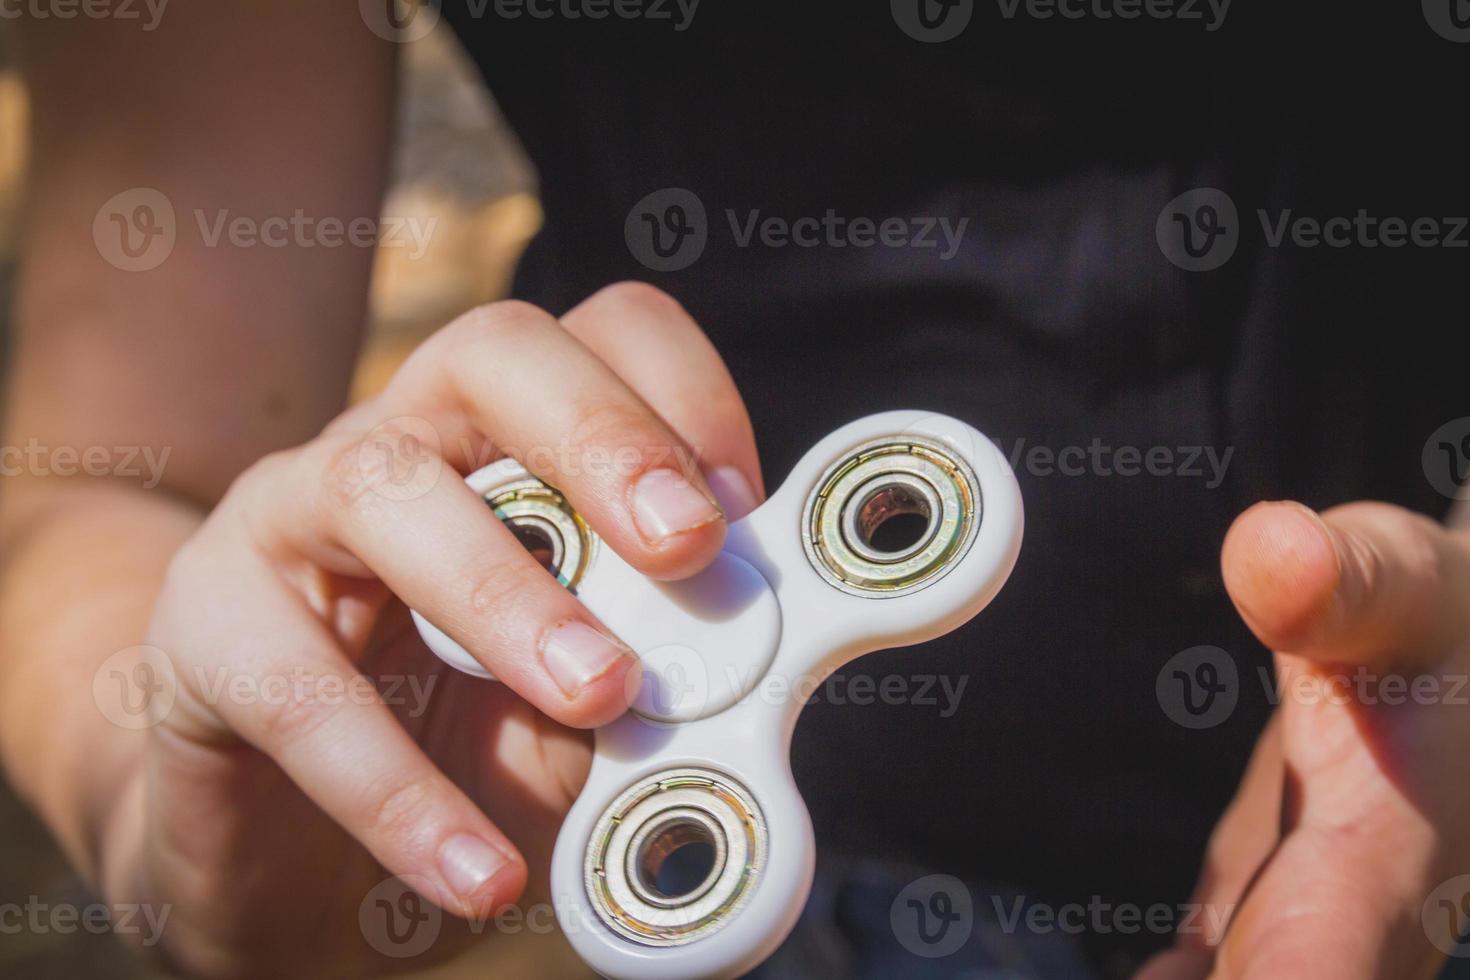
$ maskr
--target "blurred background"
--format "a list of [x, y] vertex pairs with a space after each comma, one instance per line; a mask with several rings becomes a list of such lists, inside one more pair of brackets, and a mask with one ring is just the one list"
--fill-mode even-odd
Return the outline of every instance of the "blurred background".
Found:
[[[404, 46], [393, 185], [383, 209], [386, 214], [414, 215], [437, 222], [424, 254], [402, 248], [380, 248], [375, 261], [369, 333], [354, 384], [354, 398], [374, 393], [417, 342], [465, 308], [506, 296], [516, 260], [542, 220], [530, 165], [450, 31], [436, 31], [419, 43]], [[36, 902], [83, 907], [95, 901], [52, 843], [46, 830], [0, 779], [0, 904]], [[161, 976], [124, 951], [109, 935], [25, 930], [0, 936], [0, 977], [45, 980], [85, 977], [107, 980]], [[20, 210], [24, 207], [26, 94], [0, 21], [0, 364], [7, 349]], [[584, 976], [585, 972], [553, 941], [527, 934], [523, 943], [495, 942], [493, 964], [472, 954], [452, 967], [420, 975], [442, 977], [497, 975]]]

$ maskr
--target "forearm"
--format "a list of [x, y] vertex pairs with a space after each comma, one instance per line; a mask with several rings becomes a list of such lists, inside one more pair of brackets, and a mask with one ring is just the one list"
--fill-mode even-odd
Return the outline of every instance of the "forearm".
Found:
[[[111, 724], [93, 701], [93, 678], [108, 656], [140, 643], [168, 560], [234, 478], [261, 455], [310, 439], [342, 407], [365, 313], [371, 247], [248, 246], [206, 239], [197, 226], [222, 214], [260, 222], [298, 213], [347, 221], [376, 215], [386, 169], [395, 48], [365, 29], [356, 7], [264, 0], [253, 5], [206, 4], [180, 9], [144, 46], [121, 22], [22, 20], [15, 25], [32, 103], [30, 179], [1, 450], [0, 512], [0, 760], [23, 794], [37, 807], [79, 867], [99, 879], [99, 841], [136, 766], [147, 735]], [[155, 188], [171, 202], [178, 242], [158, 267], [134, 272], [112, 261], [93, 224], [108, 219], [104, 203], [131, 188]], [[89, 451], [107, 458], [107, 476], [57, 476]], [[101, 100], [89, 78], [127, 79]]]
[[170, 557], [198, 524], [201, 514], [160, 489], [148, 490], [105, 482], [26, 475], [9, 478], [0, 505], [0, 721], [0, 760], [12, 782], [48, 823], [74, 864], [96, 883], [103, 879], [104, 840], [127, 794], [123, 790], [136, 773], [148, 732], [116, 726], [98, 705], [92, 685], [100, 667], [114, 654], [142, 643], [149, 615]]

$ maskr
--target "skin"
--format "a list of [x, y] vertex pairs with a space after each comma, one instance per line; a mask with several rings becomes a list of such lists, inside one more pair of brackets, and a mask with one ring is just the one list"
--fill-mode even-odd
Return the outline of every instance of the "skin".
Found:
[[[1470, 736], [1462, 682], [1470, 666], [1470, 536], [1384, 503], [1354, 503], [1317, 514], [1296, 503], [1260, 503], [1239, 516], [1223, 543], [1222, 566], [1228, 591], [1241, 614], [1263, 644], [1273, 649], [1283, 697], [1259, 744], [1235, 799], [1215, 831], [1194, 900], [1231, 916], [1223, 937], [1193, 933], [1144, 968], [1144, 980], [1202, 977], [1413, 978], [1434, 976], [1444, 958], [1421, 925], [1421, 911], [1433, 891], [1436, 924], [1442, 896], [1461, 907], [1463, 891], [1435, 892], [1438, 886], [1470, 869], [1470, 788], [1464, 783], [1460, 749]], [[1392, 676], [1441, 694], [1409, 698], [1386, 680]], [[1379, 681], [1357, 684], [1358, 670]]]
[[[638, 283], [613, 285], [561, 317], [514, 302], [473, 310], [426, 341], [376, 399], [342, 410], [363, 321], [371, 254], [366, 248], [241, 248], [182, 234], [167, 262], [147, 273], [124, 273], [102, 260], [90, 233], [99, 204], [131, 186], [164, 189], [187, 227], [193, 209], [251, 215], [375, 216], [385, 187], [394, 48], [364, 29], [352, 4], [259, 3], [173, 6], [144, 44], [129, 25], [106, 19], [20, 23], [20, 45], [34, 102], [32, 180], [5, 445], [144, 446], [171, 452], [162, 484], [149, 490], [129, 476], [66, 479], [34, 473], [7, 479], [0, 503], [0, 751], [8, 775], [106, 900], [173, 906], [158, 954], [198, 976], [344, 975], [421, 965], [380, 956], [357, 927], [362, 896], [391, 873], [406, 877], [453, 915], [481, 921], [510, 901], [536, 901], [556, 827], [586, 773], [588, 729], [620, 714], [639, 678], [635, 658], [622, 656], [570, 697], [545, 667], [545, 637], [566, 621], [602, 628], [536, 566], [456, 477], [508, 447], [571, 446], [573, 459], [629, 447], [649, 461], [665, 450], [743, 474], [758, 502], [762, 483], [747, 414], [717, 354], [674, 300]], [[1446, 706], [1309, 705], [1285, 700], [1211, 846], [1199, 900], [1240, 906], [1222, 943], [1186, 942], [1149, 966], [1148, 976], [1429, 977], [1437, 960], [1417, 917], [1430, 888], [1466, 867], [1468, 798], [1454, 746], [1466, 744], [1465, 713]], [[1346, 662], [1438, 674], [1466, 671], [1467, 539], [1387, 505], [1355, 505], [1316, 516], [1294, 505], [1264, 504], [1243, 514], [1223, 546], [1229, 593], [1285, 673], [1313, 675]], [[719, 551], [723, 518], [651, 542], [630, 509], [634, 471], [562, 470], [558, 454], [540, 468], [629, 563], [660, 579], [692, 575]], [[267, 678], [303, 667], [343, 681], [408, 676], [436, 683], [425, 712], [370, 699], [334, 707], [313, 699], [249, 705], [213, 695], [199, 677]], [[164, 651], [179, 681], [173, 710], [151, 729], [121, 729], [98, 710], [91, 681], [103, 668], [132, 668], [138, 643]], [[505, 683], [492, 685], [448, 670], [423, 649], [405, 616], [403, 600], [428, 613]], [[497, 873], [467, 892], [441, 873], [442, 849], [459, 834], [487, 842], [506, 858]], [[443, 467], [422, 493], [397, 500], [398, 477], [424, 465], [424, 449]], [[445, 957], [474, 937], [452, 919], [427, 957]]]

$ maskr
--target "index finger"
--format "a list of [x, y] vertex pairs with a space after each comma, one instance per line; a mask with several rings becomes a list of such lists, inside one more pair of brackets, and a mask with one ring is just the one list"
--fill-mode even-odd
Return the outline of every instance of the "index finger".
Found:
[[507, 302], [473, 311], [435, 335], [412, 355], [369, 411], [381, 421], [400, 416], [421, 416], [440, 433], [442, 457], [460, 469], [478, 468], [502, 454], [517, 458], [534, 476], [557, 487], [614, 551], [647, 576], [666, 579], [688, 577], [703, 568], [717, 555], [724, 541], [725, 520], [697, 466], [696, 454], [613, 370], [546, 313], [523, 303]]

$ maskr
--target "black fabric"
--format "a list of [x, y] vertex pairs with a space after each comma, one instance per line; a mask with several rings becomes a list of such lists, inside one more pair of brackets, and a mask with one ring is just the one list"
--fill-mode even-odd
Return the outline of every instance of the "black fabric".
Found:
[[[1234, 447], [1223, 485], [1185, 477], [1020, 475], [1028, 536], [1016, 574], [993, 606], [963, 630], [922, 648], [873, 654], [844, 674], [970, 677], [954, 716], [921, 705], [812, 704], [797, 730], [793, 761], [823, 848], [906, 859], [1064, 900], [1180, 901], [1189, 891], [1208, 832], [1230, 795], [1268, 708], [1254, 669], [1270, 662], [1233, 614], [1218, 574], [1218, 546], [1232, 517], [1255, 500], [1290, 496], [1317, 506], [1372, 496], [1441, 516], [1448, 502], [1425, 479], [1419, 456], [1428, 434], [1466, 408], [1465, 249], [1269, 247], [1254, 212], [1415, 217], [1467, 215], [1458, 103], [1470, 50], [1435, 35], [1416, 4], [1374, 11], [1237, 2], [1216, 32], [1193, 21], [1004, 18], [998, 4], [976, 3], [972, 23], [952, 42], [921, 45], [898, 28], [887, 4], [702, 3], [684, 32], [666, 22], [476, 17], [458, 0], [444, 7], [539, 169], [546, 220], [516, 279], [517, 294], [558, 312], [615, 279], [645, 278], [682, 300], [725, 356], [750, 407], [771, 487], [815, 440], [843, 422], [882, 409], [920, 406], [968, 419], [1003, 446]], [[725, 211], [783, 216], [969, 217], [959, 254], [944, 262], [930, 249], [737, 247]], [[1170, 655], [1201, 643], [1229, 650], [1246, 678], [1240, 706], [1222, 726], [1191, 732], [1170, 722], [1155, 699], [1155, 677]], [[1163, 257], [1154, 223], [1171, 197], [1200, 185], [1225, 189], [1239, 208], [1242, 240], [1231, 261], [1211, 272], [1184, 272]], [[666, 186], [693, 190], [709, 213], [709, 245], [691, 267], [659, 274], [639, 264], [624, 239], [624, 221], [639, 198]], [[1167, 941], [1165, 936], [1090, 936], [1103, 959]]]

